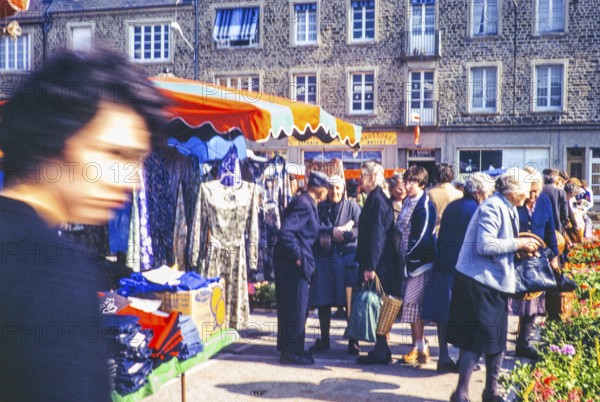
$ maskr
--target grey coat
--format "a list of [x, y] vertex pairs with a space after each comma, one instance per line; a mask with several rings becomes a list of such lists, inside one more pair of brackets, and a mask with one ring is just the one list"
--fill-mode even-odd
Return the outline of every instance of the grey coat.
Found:
[[457, 270], [467, 276], [472, 278], [481, 283], [499, 291], [510, 294], [515, 292], [516, 280], [514, 268], [514, 255], [517, 250], [517, 244], [515, 237], [518, 232], [518, 216], [516, 210], [505, 197], [498, 193], [495, 194], [483, 202], [475, 212], [469, 224], [456, 266]]

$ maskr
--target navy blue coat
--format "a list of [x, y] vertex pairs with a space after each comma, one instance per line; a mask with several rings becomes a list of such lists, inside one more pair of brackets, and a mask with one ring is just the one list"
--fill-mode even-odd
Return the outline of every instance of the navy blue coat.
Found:
[[394, 214], [391, 201], [385, 194], [381, 188], [376, 187], [368, 196], [361, 212], [359, 223], [356, 259], [361, 273], [367, 270], [375, 270], [380, 279], [385, 292], [394, 295], [399, 295], [401, 279], [396, 249], [394, 241]]
[[479, 205], [475, 199], [467, 196], [449, 203], [443, 214], [441, 221], [436, 253], [436, 259], [433, 270], [440, 272], [451, 274], [456, 273], [455, 268], [461, 248], [463, 244], [467, 228], [472, 217]]
[[276, 253], [280, 253], [290, 264], [296, 266], [296, 260], [300, 259], [302, 263], [302, 269], [306, 278], [309, 282], [315, 270], [316, 266], [313, 251], [313, 247], [318, 239], [320, 227], [317, 206], [314, 200], [307, 193], [303, 193], [292, 199], [284, 212], [281, 228], [278, 233], [278, 238], [276, 246]]
[[406, 264], [404, 273], [405, 277], [424, 265], [433, 262], [435, 258], [436, 237], [435, 232], [436, 212], [435, 207], [426, 193], [423, 193], [412, 213], [411, 220], [408, 249], [408, 253], [406, 257]]
[[345, 254], [355, 253], [356, 249], [358, 234], [358, 226], [360, 218], [361, 210], [360, 206], [354, 201], [346, 199], [342, 199], [339, 206], [339, 210], [334, 220], [331, 220], [330, 211], [334, 206], [332, 202], [328, 200], [322, 202], [318, 205], [318, 209], [321, 228], [320, 232], [332, 236], [334, 227], [343, 226], [351, 220], [355, 222], [352, 231], [344, 232], [344, 242], [340, 244], [333, 244], [337, 251]]
[[518, 207], [519, 221], [519, 232], [530, 232], [542, 238], [546, 244], [548, 248], [552, 251], [554, 256], [558, 255], [558, 246], [555, 229], [554, 220], [554, 215], [551, 201], [545, 193], [541, 193], [538, 198], [535, 205], [534, 211], [531, 217], [528, 215], [526, 206]]

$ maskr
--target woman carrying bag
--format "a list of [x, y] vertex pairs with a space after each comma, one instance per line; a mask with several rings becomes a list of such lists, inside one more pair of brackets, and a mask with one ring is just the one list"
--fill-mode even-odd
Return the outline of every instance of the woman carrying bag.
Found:
[[[376, 272], [385, 294], [399, 296], [401, 278], [397, 261], [397, 255], [394, 243], [394, 214], [391, 201], [384, 189], [386, 185], [382, 166], [374, 162], [366, 162], [362, 168], [361, 187], [368, 195], [360, 215], [356, 259], [359, 265], [359, 280], [369, 282], [374, 280]], [[391, 352], [388, 346], [386, 335], [377, 335], [375, 348], [365, 356], [360, 356], [356, 361], [360, 364], [388, 364], [391, 360]]]

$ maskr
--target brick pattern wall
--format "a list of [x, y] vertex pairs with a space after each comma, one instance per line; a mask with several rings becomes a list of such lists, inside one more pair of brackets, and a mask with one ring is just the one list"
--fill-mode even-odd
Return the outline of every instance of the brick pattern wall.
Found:
[[[600, 0], [568, 0], [568, 32], [551, 35], [534, 35], [535, 0], [518, 1], [517, 28], [515, 33], [513, 1], [500, 0], [500, 28], [498, 36], [470, 39], [468, 27], [471, 0], [437, 0], [436, 29], [442, 30], [442, 57], [429, 61], [436, 73], [436, 102], [438, 109], [438, 125], [450, 129], [455, 128], [497, 126], [540, 126], [551, 124], [594, 124], [600, 123], [600, 86], [598, 61], [600, 57], [600, 23], [594, 12], [600, 5]], [[225, 73], [259, 73], [263, 92], [289, 96], [290, 72], [299, 70], [319, 72], [318, 98], [321, 105], [335, 115], [372, 129], [399, 128], [406, 125], [407, 78], [409, 69], [415, 67], [415, 61], [401, 58], [403, 32], [407, 30], [410, 0], [376, 0], [376, 42], [367, 44], [348, 44], [348, 15], [351, 0], [318, 0], [320, 28], [318, 45], [292, 46], [290, 35], [293, 22], [290, 11], [292, 2], [281, 0], [199, 0], [200, 13], [199, 34], [199, 79], [209, 81]], [[58, 13], [52, 14], [52, 27], [48, 36], [48, 55], [67, 45], [67, 23], [95, 21], [95, 42], [127, 51], [128, 21], [159, 19], [178, 21], [186, 38], [194, 43], [194, 13], [192, 5], [184, 4], [177, 7], [134, 10]], [[212, 37], [216, 7], [257, 5], [261, 7], [260, 46], [256, 48], [234, 49], [217, 49]], [[532, 84], [532, 59], [564, 59], [568, 61], [567, 109], [562, 112], [531, 113], [531, 107], [535, 93]], [[466, 63], [501, 62], [501, 85], [500, 112], [492, 114], [468, 113], [468, 77]], [[372, 115], [348, 115], [348, 70], [360, 67], [376, 67], [376, 112]], [[180, 77], [194, 78], [193, 53], [175, 31], [171, 31], [174, 43], [170, 62], [141, 64], [151, 74], [157, 74], [168, 68]], [[42, 25], [34, 23], [23, 27], [33, 33], [34, 67], [42, 65]], [[22, 78], [22, 74], [2, 74], [0, 95], [5, 97]], [[517, 46], [515, 59], [513, 42], [516, 34]]]

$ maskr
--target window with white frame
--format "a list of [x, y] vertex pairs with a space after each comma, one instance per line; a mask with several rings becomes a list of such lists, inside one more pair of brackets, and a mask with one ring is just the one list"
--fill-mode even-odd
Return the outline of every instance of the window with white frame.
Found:
[[418, 123], [421, 125], [430, 125], [434, 124], [434, 71], [412, 71], [410, 74], [410, 98], [409, 102], [410, 106], [409, 110], [410, 114], [410, 122], [413, 124]]
[[9, 71], [25, 71], [31, 69], [31, 64], [30, 35], [25, 34], [14, 39], [7, 36], [0, 37], [0, 70]]
[[243, 47], [258, 45], [259, 41], [259, 25], [260, 7], [245, 7], [241, 8], [217, 9], [213, 33], [213, 39], [216, 43], [218, 48]]
[[540, 33], [564, 32], [565, 20], [564, 15], [565, 5], [564, 0], [537, 0], [536, 27], [536, 31]]
[[159, 62], [170, 60], [170, 28], [169, 24], [146, 24], [144, 25], [136, 25], [131, 27], [131, 56], [134, 61]]
[[259, 79], [259, 75], [245, 75], [243, 76], [219, 76], [215, 77], [215, 84], [229, 88], [233, 89], [250, 91], [257, 92], [260, 90]]
[[317, 78], [316, 74], [293, 74], [292, 99], [303, 102], [311, 104], [317, 104]]
[[470, 85], [470, 112], [497, 112], [497, 87], [498, 71], [497, 67], [472, 67], [470, 73], [471, 80]]
[[375, 0], [359, 1], [352, 0], [351, 3], [351, 18], [350, 25], [352, 30], [351, 33], [351, 41], [373, 41], [375, 37]]
[[294, 31], [295, 44], [315, 44], [317, 41], [317, 3], [302, 3], [300, 4], [294, 4], [294, 10], [295, 32]]
[[70, 26], [70, 48], [74, 50], [88, 51], [92, 49], [93, 45], [93, 25], [79, 25], [75, 26]]
[[472, 14], [471, 16], [472, 36], [481, 36], [496, 35], [498, 32], [498, 0], [473, 0], [472, 5]]
[[410, 37], [409, 48], [411, 53], [415, 55], [434, 55], [436, 50], [435, 19], [435, 9], [436, 11], [435, 1], [431, 0], [411, 0], [410, 21]]
[[537, 65], [535, 68], [535, 77], [536, 89], [535, 108], [536, 111], [554, 110], [563, 110], [563, 91], [564, 65]]
[[353, 113], [374, 113], [375, 76], [373, 72], [355, 72], [350, 74], [351, 84], [351, 107], [350, 111]]

